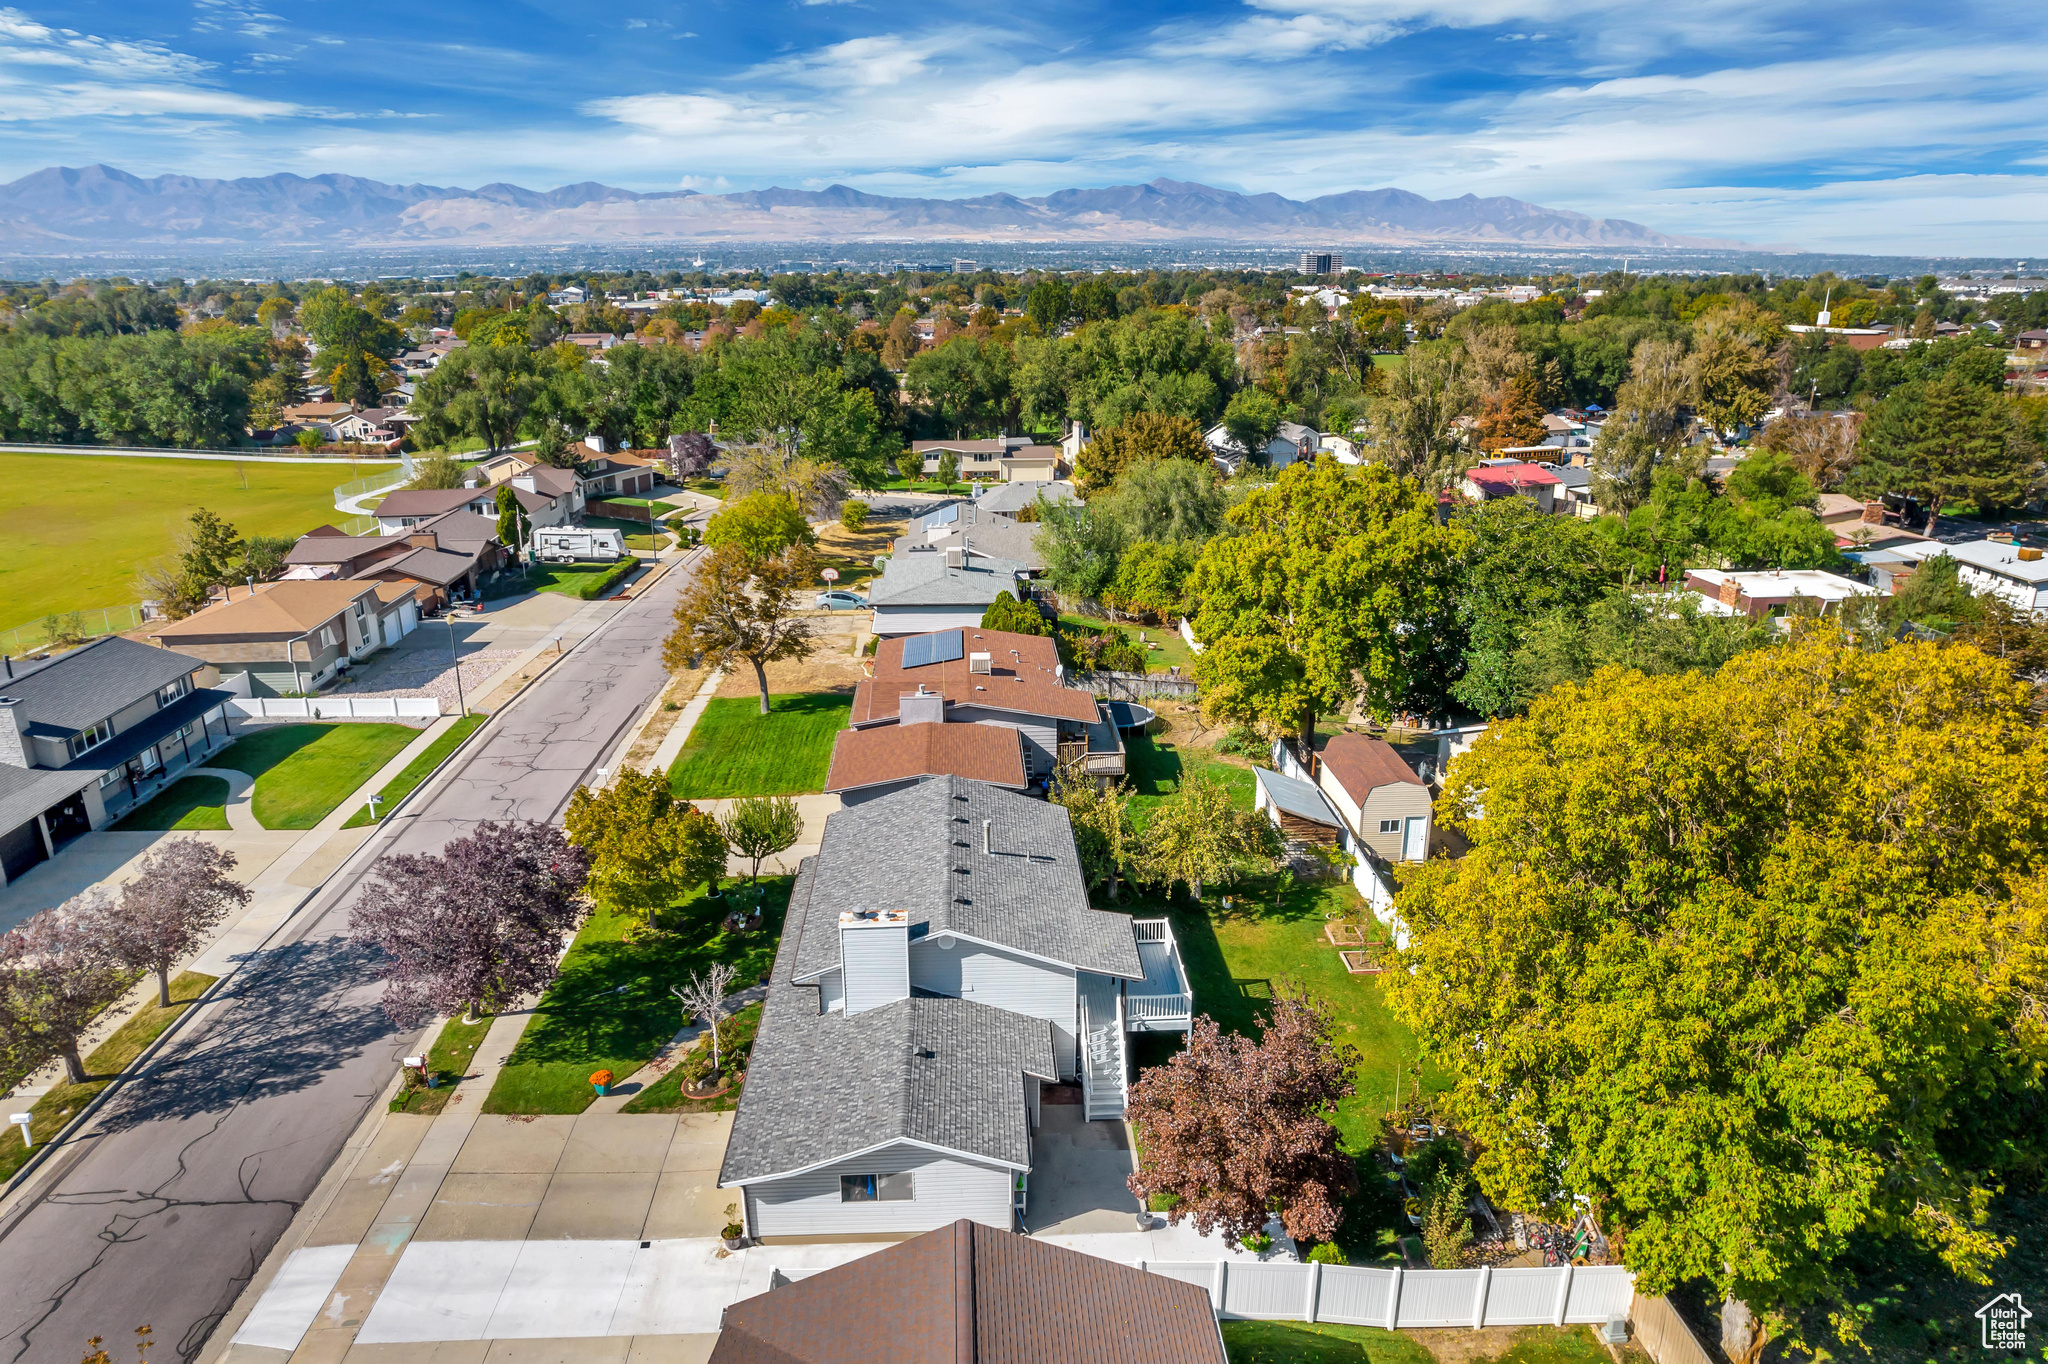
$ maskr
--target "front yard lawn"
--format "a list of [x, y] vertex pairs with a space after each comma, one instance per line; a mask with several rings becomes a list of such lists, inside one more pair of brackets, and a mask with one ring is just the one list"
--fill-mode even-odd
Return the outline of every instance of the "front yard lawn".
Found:
[[628, 931], [640, 921], [632, 916], [593, 911], [564, 959], [559, 976], [536, 1007], [536, 1016], [501, 1070], [483, 1109], [492, 1113], [581, 1113], [595, 1097], [588, 1076], [600, 1069], [610, 1069], [619, 1083], [642, 1066], [683, 1026], [682, 1008], [669, 989], [716, 960], [738, 966], [735, 990], [757, 982], [770, 968], [793, 878], [762, 877], [763, 926], [750, 933], [726, 934], [719, 921], [728, 910], [750, 903], [731, 893], [709, 902], [699, 893], [663, 916], [673, 929], [628, 940]]
[[[744, 1083], [733, 1083], [723, 1095], [697, 1100], [683, 1095], [684, 1081], [709, 1071], [711, 1050], [706, 1037], [656, 1081], [622, 1107], [625, 1113], [716, 1112], [737, 1108]], [[756, 1003], [720, 1020], [720, 1057], [728, 1074], [734, 1071], [744, 1072], [763, 1008]]]
[[651, 528], [644, 522], [610, 518], [587, 517], [584, 523], [586, 527], [594, 529], [615, 529], [621, 532], [627, 550], [656, 551], [667, 546], [670, 538], [666, 530], [658, 527]]
[[112, 827], [118, 831], [225, 830], [230, 828], [224, 807], [230, 793], [228, 783], [219, 777], [187, 776], [177, 781], [131, 811]]
[[239, 770], [254, 776], [253, 808], [257, 819], [267, 830], [312, 829], [419, 735], [419, 730], [403, 725], [351, 722], [347, 723], [274, 725], [250, 731], [210, 761], [209, 765]]
[[[50, 1140], [96, 1095], [133, 1062], [191, 1002], [199, 998], [218, 978], [184, 971], [170, 980], [172, 1004], [168, 1009], [157, 1007], [154, 981], [147, 983], [148, 1003], [84, 1058], [87, 1081], [74, 1086], [61, 1080], [29, 1109], [33, 1116], [30, 1127], [38, 1148]], [[0, 1141], [0, 1182], [10, 1178], [33, 1154], [20, 1143], [18, 1130], [10, 1129], [7, 1141]]]
[[[378, 820], [388, 815], [397, 802], [419, 786], [447, 757], [459, 743], [488, 719], [485, 714], [473, 714], [459, 719], [377, 793]], [[367, 801], [342, 827], [352, 828], [373, 822], [370, 807]]]
[[769, 715], [759, 713], [758, 697], [714, 697], [696, 723], [669, 775], [673, 792], [683, 799], [701, 799], [806, 793], [820, 791], [827, 776], [835, 734], [847, 724], [852, 696], [836, 692], [771, 695]]
[[472, 1024], [465, 1023], [459, 1015], [444, 1025], [426, 1053], [428, 1070], [434, 1077], [435, 1087], [401, 1091], [390, 1105], [390, 1111], [429, 1115], [441, 1112], [463, 1078], [494, 1021], [493, 1016], [485, 1015]]
[[533, 564], [528, 566], [526, 576], [534, 591], [555, 592], [585, 600], [596, 600], [640, 566], [637, 558], [629, 557], [616, 563]]

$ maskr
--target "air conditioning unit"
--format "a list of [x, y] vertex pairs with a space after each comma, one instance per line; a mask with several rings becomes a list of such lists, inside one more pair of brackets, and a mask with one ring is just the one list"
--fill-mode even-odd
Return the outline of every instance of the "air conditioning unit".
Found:
[[970, 674], [992, 675], [992, 657], [990, 653], [984, 652], [976, 652], [969, 654]]

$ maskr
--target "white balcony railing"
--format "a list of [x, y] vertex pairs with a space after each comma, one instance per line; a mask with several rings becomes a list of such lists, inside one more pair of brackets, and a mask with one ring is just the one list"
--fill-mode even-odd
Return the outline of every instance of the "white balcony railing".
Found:
[[1184, 1031], [1190, 1026], [1192, 1014], [1192, 993], [1177, 944], [1168, 919], [1133, 920], [1133, 933], [1145, 971], [1145, 980], [1127, 985], [1124, 1006], [1124, 1026], [1135, 1031]]

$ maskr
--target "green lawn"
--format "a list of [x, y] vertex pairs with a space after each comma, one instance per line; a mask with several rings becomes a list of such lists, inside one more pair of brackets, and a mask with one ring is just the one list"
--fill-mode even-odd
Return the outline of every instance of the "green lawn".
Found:
[[[218, 978], [186, 971], [171, 978], [172, 1007], [158, 1008], [153, 979], [145, 1006], [84, 1058], [87, 1082], [74, 1086], [62, 1080], [33, 1104], [31, 1130], [38, 1146], [52, 1139], [91, 1099], [135, 1060], [193, 1000], [202, 995]], [[0, 1140], [0, 1182], [11, 1177], [32, 1154], [20, 1141], [18, 1128], [10, 1126], [5, 1140]]]
[[560, 593], [585, 600], [595, 600], [639, 566], [639, 560], [630, 557], [613, 564], [579, 563], [562, 565], [554, 564], [536, 564], [527, 566], [527, 576], [535, 591]]
[[208, 764], [243, 771], [256, 778], [252, 806], [259, 822], [267, 829], [311, 829], [418, 736], [420, 731], [400, 724], [348, 723], [275, 725], [245, 735]]
[[596, 910], [578, 934], [559, 972], [484, 1103], [485, 1113], [580, 1113], [594, 1096], [588, 1077], [599, 1069], [610, 1069], [620, 1083], [643, 1065], [683, 1026], [681, 1006], [668, 989], [714, 961], [729, 961], [740, 967], [735, 990], [758, 980], [771, 966], [792, 877], [763, 877], [763, 926], [753, 933], [726, 934], [719, 923], [728, 909], [742, 903], [735, 894], [708, 901], [698, 892], [663, 917], [669, 930], [626, 940], [635, 918]]
[[1167, 672], [1173, 666], [1180, 666], [1183, 675], [1189, 675], [1193, 655], [1173, 624], [1150, 626], [1124, 622], [1113, 622], [1073, 613], [1061, 613], [1058, 619], [1061, 625], [1098, 633], [1110, 629], [1122, 630], [1135, 646], [1143, 648], [1138, 635], [1143, 634], [1147, 643], [1158, 643], [1161, 647], [1157, 649], [1145, 649], [1147, 672]]
[[[743, 1090], [743, 1082], [732, 1085], [727, 1092], [714, 1098], [690, 1099], [682, 1093], [683, 1080], [696, 1070], [689, 1064], [678, 1064], [623, 1106], [622, 1111], [628, 1113], [712, 1112], [736, 1109]], [[745, 1069], [745, 1059], [758, 1028], [762, 1006], [755, 1003], [722, 1020], [720, 1025], [721, 1059], [728, 1071]], [[700, 1041], [695, 1052], [708, 1059], [710, 1049], [707, 1042]]]
[[670, 537], [665, 530], [652, 530], [643, 522], [591, 516], [586, 516], [584, 523], [586, 527], [597, 529], [617, 529], [621, 534], [627, 549], [653, 551], [667, 546]]
[[390, 1105], [390, 1111], [429, 1115], [441, 1112], [464, 1077], [495, 1018], [487, 1014], [473, 1023], [465, 1023], [460, 1016], [451, 1019], [444, 1025], [427, 1052], [428, 1069], [435, 1079], [435, 1087], [401, 1091]]
[[827, 775], [835, 734], [847, 725], [852, 696], [834, 693], [771, 695], [771, 713], [761, 716], [757, 697], [722, 697], [712, 699], [693, 729], [670, 773], [671, 787], [678, 797], [697, 799], [804, 793], [822, 790]]
[[949, 485], [942, 485], [934, 478], [913, 483], [900, 478], [888, 480], [871, 489], [856, 489], [861, 493], [879, 491], [910, 491], [948, 495], [965, 495], [971, 493], [974, 485], [963, 480]]
[[204, 776], [188, 776], [177, 781], [131, 811], [113, 827], [119, 831], [226, 830], [230, 828], [224, 807], [230, 793], [228, 782], [221, 778]]
[[0, 560], [0, 630], [40, 621], [49, 614], [124, 605], [143, 596], [134, 582], [140, 569], [171, 552], [191, 513], [204, 506], [246, 534], [293, 536], [340, 518], [333, 505], [333, 487], [391, 466], [387, 463], [279, 464], [257, 455], [240, 462], [0, 453], [0, 540], [9, 550]]
[[[1224, 1321], [1221, 1330], [1230, 1364], [1434, 1364], [1435, 1356], [1415, 1334], [1373, 1328], [1325, 1323], [1312, 1324], [1270, 1321]], [[1588, 1327], [1558, 1328], [1524, 1327], [1500, 1355], [1492, 1357], [1474, 1356], [1470, 1364], [1609, 1364], [1610, 1356]]]
[[1142, 829], [1151, 809], [1177, 790], [1184, 772], [1206, 773], [1221, 781], [1237, 805], [1249, 810], [1254, 804], [1255, 780], [1249, 766], [1224, 761], [1200, 746], [1183, 749], [1177, 743], [1148, 734], [1127, 735], [1127, 776], [1133, 792], [1130, 807], [1134, 821]]
[[[488, 717], [481, 714], [472, 714], [459, 719], [377, 793], [378, 819], [388, 815], [397, 802], [419, 786], [447, 757], [461, 741], [483, 724]], [[373, 822], [368, 801], [344, 824], [343, 828], [354, 828]]]

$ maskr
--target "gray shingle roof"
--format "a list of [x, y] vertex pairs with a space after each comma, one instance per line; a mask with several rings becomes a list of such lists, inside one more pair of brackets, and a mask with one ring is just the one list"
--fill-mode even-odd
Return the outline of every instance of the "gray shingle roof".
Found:
[[[1090, 909], [1067, 813], [1057, 805], [958, 777], [945, 777], [836, 812], [827, 818], [813, 873], [819, 892], [838, 910], [901, 910], [908, 914], [912, 939], [949, 930], [1101, 974], [1140, 978], [1144, 975], [1128, 915]], [[785, 927], [785, 937], [798, 936], [795, 979], [812, 979], [840, 963], [840, 942], [836, 919], [810, 932]], [[989, 853], [983, 850], [983, 820], [989, 820]]]
[[985, 513], [999, 513], [1013, 515], [1024, 508], [1032, 506], [1039, 496], [1056, 505], [1080, 502], [1071, 482], [1059, 481], [1041, 484], [1031, 483], [1006, 483], [977, 498], [974, 505]]
[[799, 870], [761, 1024], [748, 1064], [747, 1082], [718, 1181], [725, 1185], [801, 1170], [839, 1156], [906, 1139], [1028, 1169], [1031, 1145], [1021, 1077], [1057, 1078], [1050, 1023], [959, 999], [915, 997], [853, 1015], [819, 1012], [817, 989], [792, 983], [792, 964], [815, 898], [819, 922], [836, 924], [837, 902], [818, 888], [816, 859], [806, 859]]
[[942, 552], [891, 557], [881, 577], [868, 583], [869, 603], [877, 607], [938, 606], [983, 606], [991, 604], [999, 594], [1016, 590], [1016, 578], [1025, 566], [1001, 559], [976, 557], [971, 568], [949, 568]]
[[38, 664], [13, 663], [13, 679], [0, 678], [0, 693], [21, 701], [29, 733], [62, 738], [88, 727], [206, 665], [201, 659], [116, 636], [105, 636]]
[[1045, 562], [1035, 543], [1039, 528], [1036, 524], [1018, 523], [1002, 517], [984, 516], [977, 523], [957, 523], [937, 539], [931, 538], [928, 532], [900, 537], [894, 542], [893, 553], [898, 556], [935, 554], [942, 557], [944, 550], [961, 547], [963, 539], [977, 563], [1005, 559], [1031, 569], [1044, 569]]
[[72, 795], [174, 731], [225, 704], [234, 694], [223, 690], [201, 689], [154, 713], [61, 768], [24, 768], [0, 765], [0, 831], [10, 830]]

